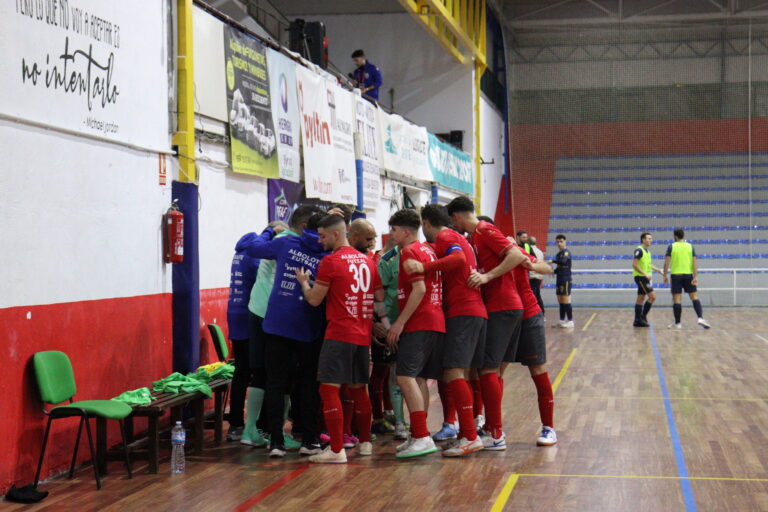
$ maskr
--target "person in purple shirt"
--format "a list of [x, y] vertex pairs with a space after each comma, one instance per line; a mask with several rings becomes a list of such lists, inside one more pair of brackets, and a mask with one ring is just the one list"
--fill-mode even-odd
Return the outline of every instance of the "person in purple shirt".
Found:
[[378, 67], [367, 60], [363, 50], [359, 49], [353, 52], [351, 57], [357, 67], [353, 73], [353, 77], [362, 93], [372, 99], [378, 101], [379, 99], [379, 89], [382, 84], [382, 76]]

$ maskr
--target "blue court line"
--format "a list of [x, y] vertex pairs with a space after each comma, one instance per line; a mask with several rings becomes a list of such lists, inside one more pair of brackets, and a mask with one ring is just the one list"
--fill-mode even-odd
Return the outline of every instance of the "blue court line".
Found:
[[[589, 171], [610, 171], [633, 170], [669, 170], [692, 169], [724, 169], [749, 168], [749, 164], [745, 161], [744, 162], [701, 164], [669, 164], [647, 165], [622, 165], [592, 166], [556, 167], [556, 172]], [[768, 162], [751, 163], [752, 168], [759, 167], [768, 167]]]
[[561, 190], [553, 191], [553, 194], [607, 195], [614, 194], [631, 194], [635, 195], [645, 193], [663, 194], [672, 193], [686, 193], [729, 192], [746, 192], [750, 190], [755, 191], [768, 191], [768, 187], [761, 187], [724, 187], [710, 187], [688, 188], [672, 188], [650, 189], [610, 189], [588, 190]]
[[768, 204], [768, 199], [741, 199], [737, 200], [693, 200], [671, 201], [618, 201], [596, 202], [570, 202], [552, 203], [552, 208], [561, 207], [569, 207], [573, 208], [584, 207], [606, 207], [629, 206], [689, 206], [698, 205], [702, 206], [709, 205], [736, 205], [759, 204]]
[[[667, 227], [597, 227], [575, 228], [561, 228], [559, 229], [551, 228], [549, 233], [615, 233], [634, 232], [639, 233], [646, 232], [671, 232], [678, 227], [669, 226]], [[768, 230], [768, 226], [757, 225], [753, 226], [745, 226], [738, 225], [734, 226], [680, 226], [685, 232], [708, 231], [738, 231], [761, 230]]]
[[[596, 182], [616, 182], [639, 181], [671, 181], [694, 180], [698, 181], [711, 180], [745, 180], [749, 178], [748, 174], [738, 175], [733, 174], [731, 175], [705, 176], [698, 175], [684, 176], [666, 176], [662, 177], [648, 176], [639, 177], [635, 176], [619, 177], [598, 177], [586, 178], [582, 177], [576, 178], [555, 178], [553, 183], [573, 183]], [[768, 178], [768, 174], [753, 174], [751, 179], [764, 179]]]
[[[574, 161], [597, 160], [615, 159], [619, 160], [626, 159], [650, 159], [648, 160], [700, 157], [720, 157], [727, 156], [747, 158], [750, 153], [746, 152], [727, 152], [725, 153], [719, 152], [717, 153], [682, 153], [666, 154], [634, 155], [615, 155], [571, 156], [558, 156], [556, 161]], [[768, 151], [753, 151], [751, 156], [760, 155], [768, 155]]]
[[[768, 244], [768, 239], [763, 238], [745, 239], [727, 239], [699, 239], [695, 240], [687, 239], [687, 241], [694, 245], [738, 245], [761, 244]], [[615, 246], [625, 246], [629, 249], [634, 250], [640, 243], [635, 240], [622, 240], [606, 241], [602, 240], [596, 241], [588, 241], [572, 240], [567, 243], [571, 246], [598, 247]], [[665, 246], [673, 243], [673, 240], [654, 240], [658, 246]], [[557, 245], [556, 241], [546, 243], [548, 247], [554, 247]]]
[[675, 456], [682, 495], [687, 512], [695, 512], [697, 509], [693, 492], [681, 444], [670, 400], [660, 356], [657, 345], [653, 326], [649, 327], [650, 339], [652, 346], [662, 393], [667, 421]]
[[701, 213], [671, 213], [651, 214], [641, 215], [637, 213], [617, 214], [598, 214], [576, 215], [550, 215], [550, 220], [567, 219], [612, 219], [631, 218], [636, 219], [641, 216], [648, 219], [665, 218], [716, 218], [751, 217], [768, 217], [768, 212], [734, 212], [721, 212], [711, 213], [707, 212]]

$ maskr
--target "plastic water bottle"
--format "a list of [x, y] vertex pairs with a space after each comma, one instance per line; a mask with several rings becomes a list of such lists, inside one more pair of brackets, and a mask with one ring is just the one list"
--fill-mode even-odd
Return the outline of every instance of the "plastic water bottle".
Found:
[[172, 448], [171, 465], [171, 474], [181, 474], [185, 472], [185, 453], [184, 449], [186, 437], [185, 431], [182, 425], [181, 421], [177, 421], [171, 433]]

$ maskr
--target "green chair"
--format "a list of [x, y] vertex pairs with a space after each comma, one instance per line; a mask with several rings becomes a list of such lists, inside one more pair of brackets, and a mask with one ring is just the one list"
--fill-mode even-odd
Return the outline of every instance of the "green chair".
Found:
[[211, 335], [214, 347], [220, 362], [227, 362], [229, 351], [226, 342], [226, 340], [220, 327], [216, 324], [208, 324], [207, 326]]
[[[131, 414], [132, 408], [126, 404], [113, 400], [95, 400], [73, 401], [72, 397], [76, 394], [76, 385], [71, 362], [65, 353], [58, 351], [42, 351], [34, 354], [33, 359], [34, 370], [40, 396], [43, 403], [42, 408], [48, 419], [34, 483], [35, 489], [38, 484], [52, 422], [55, 419], [79, 416], [80, 422], [68, 478], [73, 476], [83, 425], [85, 423], [94, 470], [97, 488], [101, 488], [99, 470], [96, 463], [93, 441], [89, 418], [101, 418], [118, 420], [125, 450], [125, 462], [129, 478], [132, 478], [131, 468], [124, 427], [122, 420]], [[54, 405], [69, 401], [69, 403], [47, 409], [45, 404]]]

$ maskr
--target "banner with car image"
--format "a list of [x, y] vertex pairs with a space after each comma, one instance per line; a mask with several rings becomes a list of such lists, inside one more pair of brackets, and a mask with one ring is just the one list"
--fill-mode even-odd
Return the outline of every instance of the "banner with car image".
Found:
[[229, 26], [225, 26], [224, 35], [227, 93], [227, 101], [229, 116], [232, 168], [236, 172], [271, 178], [279, 178], [279, 170], [277, 145], [272, 114], [269, 74], [265, 47], [260, 42]]

